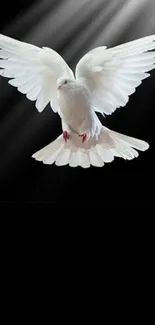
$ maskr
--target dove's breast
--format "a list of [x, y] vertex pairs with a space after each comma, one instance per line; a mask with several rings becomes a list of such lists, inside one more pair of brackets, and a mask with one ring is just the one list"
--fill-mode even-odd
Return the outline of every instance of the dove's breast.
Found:
[[58, 99], [60, 110], [60, 115], [63, 119], [74, 131], [79, 132], [81, 126], [85, 121], [85, 125], [87, 122], [90, 123], [91, 119], [92, 112], [90, 96], [89, 93], [86, 88], [82, 85], [81, 86], [77, 86], [68, 90], [62, 91], [59, 92]]

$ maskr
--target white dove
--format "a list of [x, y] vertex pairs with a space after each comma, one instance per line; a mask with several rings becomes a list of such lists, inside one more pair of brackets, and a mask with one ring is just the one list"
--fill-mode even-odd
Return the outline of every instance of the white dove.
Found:
[[109, 49], [105, 46], [97, 47], [90, 51], [82, 57], [76, 66], [75, 75], [63, 58], [55, 50], [45, 47], [41, 48], [0, 34], [0, 75], [9, 79], [8, 83], [14, 86], [30, 100], [35, 101], [35, 105], [39, 112], [42, 112], [49, 103], [54, 112], [58, 113], [62, 122], [62, 133], [58, 138], [48, 145], [32, 155], [36, 160], [41, 161], [45, 164], [55, 164], [59, 166], [68, 164], [72, 167], [80, 166], [86, 168], [91, 166], [102, 167], [106, 163], [112, 162], [115, 157], [119, 157], [129, 160], [138, 156], [138, 152], [135, 149], [142, 151], [148, 150], [149, 146], [147, 142], [112, 131], [102, 125], [96, 113], [99, 112], [104, 115], [112, 114], [117, 108], [125, 106], [129, 100], [129, 96], [135, 92], [136, 88], [141, 84], [143, 80], [150, 76], [148, 72], [155, 68], [155, 46], [155, 35], [144, 37]]

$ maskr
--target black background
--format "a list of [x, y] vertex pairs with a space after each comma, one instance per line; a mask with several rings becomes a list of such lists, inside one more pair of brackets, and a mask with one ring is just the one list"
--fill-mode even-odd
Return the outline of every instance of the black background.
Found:
[[[150, 149], [144, 153], [140, 152], [140, 156], [132, 161], [126, 161], [118, 159], [102, 168], [92, 167], [88, 169], [52, 166], [47, 166], [32, 159], [31, 155], [55, 139], [61, 132], [61, 125], [59, 117], [47, 106], [42, 115], [35, 109], [34, 103], [29, 101], [14, 88], [7, 83], [7, 79], [0, 77], [0, 198], [1, 202], [51, 202], [56, 201], [61, 203], [70, 201], [94, 203], [103, 205], [107, 202], [111, 206], [115, 206], [116, 202], [137, 202], [142, 203], [154, 200], [154, 120], [155, 98], [155, 71], [151, 71], [151, 77], [144, 81], [131, 98], [126, 107], [118, 110], [111, 116], [102, 119], [103, 123], [110, 128], [128, 135], [143, 139], [150, 143]], [[8, 3], [4, 4], [0, 22], [0, 33], [40, 46], [52, 47], [63, 55], [72, 68], [84, 53], [92, 46], [91, 41], [92, 37], [95, 39], [98, 34], [104, 32], [108, 20], [103, 21], [98, 27], [95, 23], [98, 16], [106, 4], [97, 1], [90, 15], [81, 21], [78, 15], [72, 17], [67, 35], [63, 27], [58, 31], [52, 32], [54, 25], [52, 18], [49, 27], [46, 21], [49, 10], [53, 16], [58, 5], [58, 1], [45, 1], [47, 6], [41, 6], [38, 1], [16, 1], [8, 12]], [[110, 38], [108, 44], [96, 44], [112, 46], [140, 37], [155, 33], [155, 18], [153, 24], [150, 15], [154, 1], [148, 1], [147, 10], [142, 11], [131, 19], [130, 23], [118, 32], [117, 37]], [[85, 30], [88, 30], [88, 36], [84, 44], [74, 49], [73, 45], [79, 43]], [[91, 36], [89, 30], [89, 24], [95, 21]], [[117, 12], [118, 14], [124, 1], [119, 0]], [[60, 12], [59, 18], [61, 26], [64, 15]], [[60, 4], [66, 5], [65, 1], [58, 0]], [[74, 28], [74, 19], [79, 22]], [[72, 11], [73, 1], [71, 1], [70, 12]], [[40, 30], [35, 31], [40, 23]], [[40, 6], [38, 12], [36, 7]]]

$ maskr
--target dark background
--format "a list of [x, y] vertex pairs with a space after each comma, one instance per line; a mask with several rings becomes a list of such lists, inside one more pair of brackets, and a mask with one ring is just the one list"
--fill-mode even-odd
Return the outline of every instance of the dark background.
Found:
[[[142, 204], [154, 200], [154, 120], [155, 98], [155, 71], [151, 71], [151, 78], [146, 79], [143, 83], [131, 97], [125, 108], [118, 109], [113, 115], [101, 120], [108, 127], [119, 132], [145, 140], [150, 143], [150, 149], [145, 152], [141, 152], [138, 158], [131, 161], [126, 161], [117, 158], [114, 162], [107, 164], [102, 168], [92, 167], [88, 169], [64, 167], [58, 167], [54, 165], [48, 166], [34, 160], [31, 155], [55, 139], [61, 132], [61, 123], [58, 115], [53, 112], [48, 104], [43, 113], [39, 114], [34, 106], [34, 102], [29, 101], [13, 87], [8, 84], [6, 78], [0, 78], [0, 188], [0, 202], [41, 202], [66, 201], [87, 202], [97, 204], [98, 202], [104, 207], [105, 202], [115, 207], [116, 202], [138, 202]], [[0, 22], [0, 33], [40, 46], [47, 46], [55, 49], [64, 57], [73, 70], [76, 64], [83, 54], [93, 47], [103, 45], [112, 46], [155, 33], [155, 0], [140, 1], [122, 0], [115, 1], [111, 0], [93, 0], [25, 1], [20, 0], [13, 3], [8, 11], [8, 3], [4, 4]]]

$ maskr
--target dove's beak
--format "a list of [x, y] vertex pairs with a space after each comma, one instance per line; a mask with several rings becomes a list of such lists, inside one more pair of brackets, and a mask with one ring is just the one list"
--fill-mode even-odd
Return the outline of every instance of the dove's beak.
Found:
[[59, 86], [58, 85], [57, 90], [60, 90], [61, 88], [61, 86]]

